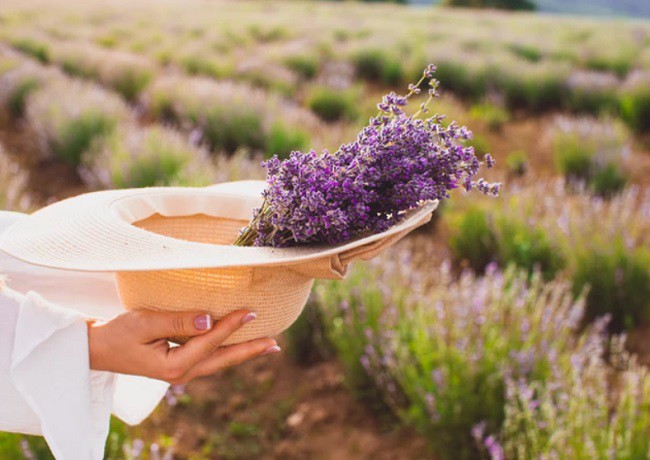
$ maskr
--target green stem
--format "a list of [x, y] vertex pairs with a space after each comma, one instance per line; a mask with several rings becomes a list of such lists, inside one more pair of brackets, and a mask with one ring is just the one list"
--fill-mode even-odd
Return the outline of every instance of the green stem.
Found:
[[[427, 75], [423, 74], [419, 81], [414, 85], [414, 89], [404, 96], [407, 100], [415, 94], [416, 92], [415, 90], [420, 87], [420, 86], [424, 81], [427, 77]], [[429, 105], [428, 104], [432, 99], [432, 98], [431, 94], [425, 105]], [[384, 112], [380, 110], [377, 115], [377, 117], [381, 116]], [[395, 116], [392, 114], [388, 115], [391, 116]], [[422, 111], [420, 111], [416, 113], [418, 114]]]
[[258, 235], [256, 228], [262, 217], [266, 213], [268, 213], [269, 209], [266, 198], [262, 205], [258, 214], [243, 230], [237, 239], [233, 244], [236, 246], [252, 246], [254, 242]]

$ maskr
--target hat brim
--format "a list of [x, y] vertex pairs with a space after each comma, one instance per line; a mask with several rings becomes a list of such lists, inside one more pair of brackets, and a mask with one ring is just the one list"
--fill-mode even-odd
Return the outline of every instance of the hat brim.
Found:
[[136, 227], [132, 223], [157, 213], [166, 216], [205, 214], [215, 216], [226, 215], [230, 218], [248, 221], [254, 208], [262, 204], [261, 192], [266, 184], [262, 181], [242, 181], [204, 188], [167, 187], [93, 192], [67, 199], [46, 207], [17, 222], [0, 236], [0, 249], [14, 257], [28, 263], [46, 267], [79, 271], [111, 272], [286, 265], [297, 264], [345, 252], [414, 228], [428, 221], [438, 202], [429, 202], [407, 213], [401, 221], [386, 231], [336, 245], [308, 245], [288, 248], [248, 247], [202, 243], [172, 238]]

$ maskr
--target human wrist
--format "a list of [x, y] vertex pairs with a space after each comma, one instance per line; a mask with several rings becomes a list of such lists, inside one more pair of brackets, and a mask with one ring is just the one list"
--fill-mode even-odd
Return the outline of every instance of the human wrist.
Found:
[[104, 362], [106, 354], [105, 351], [105, 341], [103, 331], [103, 324], [95, 320], [86, 320], [88, 335], [89, 367], [93, 370], [107, 370]]

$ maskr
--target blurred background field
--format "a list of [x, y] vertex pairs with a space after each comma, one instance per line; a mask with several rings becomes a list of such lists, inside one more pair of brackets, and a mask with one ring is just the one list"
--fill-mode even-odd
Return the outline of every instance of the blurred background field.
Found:
[[[404, 92], [429, 62], [437, 65], [442, 94], [432, 109], [470, 127], [477, 154], [492, 153], [498, 164], [486, 177], [505, 183], [499, 200], [456, 194], [437, 211], [434, 220], [376, 262], [355, 267], [346, 282], [318, 283], [302, 318], [282, 337], [284, 356], [257, 361], [181, 388], [175, 386], [152, 418], [140, 427], [127, 427], [115, 419], [107, 447], [108, 459], [317, 458], [650, 459], [650, 242], [650, 20], [648, 2], [577, 2], [533, 1], [543, 11], [562, 11], [572, 16], [437, 6], [355, 2], [170, 0], [129, 2], [4, 0], [0, 4], [0, 206], [25, 212], [74, 194], [98, 189], [166, 185], [205, 185], [221, 181], [263, 177], [262, 159], [306, 149], [333, 149], [355, 138], [386, 91]], [[51, 458], [41, 439], [0, 434], [0, 458]]]

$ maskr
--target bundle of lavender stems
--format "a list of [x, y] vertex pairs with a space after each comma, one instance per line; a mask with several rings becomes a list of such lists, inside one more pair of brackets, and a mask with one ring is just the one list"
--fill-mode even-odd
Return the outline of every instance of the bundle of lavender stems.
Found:
[[[461, 187], [468, 191], [476, 189], [487, 195], [498, 196], [500, 184], [474, 178], [483, 162], [491, 169], [495, 160], [488, 154], [479, 162], [472, 147], [463, 144], [473, 138], [470, 130], [453, 122], [443, 127], [444, 115], [436, 114], [427, 119], [419, 116], [428, 112], [429, 103], [438, 95], [438, 83], [433, 77], [436, 67], [429, 64], [418, 83], [409, 85], [409, 93], [402, 97], [393, 92], [384, 96], [378, 106], [379, 112], [359, 134], [356, 141], [342, 145], [334, 154], [326, 150], [319, 154], [313, 150], [306, 153], [295, 151], [282, 161], [275, 156], [262, 164], [267, 170], [268, 187], [263, 193], [263, 205], [255, 211], [250, 224], [242, 229], [235, 245], [285, 247], [316, 243], [334, 244], [346, 242], [356, 237], [379, 233], [398, 223], [405, 213], [429, 201], [449, 198], [449, 191]], [[403, 109], [428, 81], [428, 97], [415, 114], [407, 115]]]

